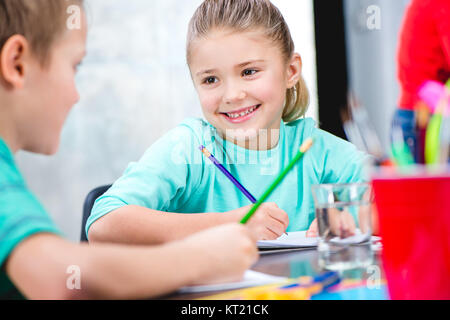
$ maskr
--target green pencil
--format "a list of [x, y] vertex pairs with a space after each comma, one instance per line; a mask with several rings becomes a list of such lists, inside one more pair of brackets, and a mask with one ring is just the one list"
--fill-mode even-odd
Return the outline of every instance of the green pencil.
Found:
[[294, 166], [312, 146], [314, 142], [312, 138], [308, 138], [302, 145], [299, 150], [297, 154], [291, 161], [288, 165], [280, 174], [272, 184], [265, 192], [257, 202], [253, 204], [253, 205], [249, 211], [239, 223], [244, 224], [252, 217], [252, 215], [256, 212], [259, 207], [270, 195], [274, 190], [281, 182], [288, 173]]

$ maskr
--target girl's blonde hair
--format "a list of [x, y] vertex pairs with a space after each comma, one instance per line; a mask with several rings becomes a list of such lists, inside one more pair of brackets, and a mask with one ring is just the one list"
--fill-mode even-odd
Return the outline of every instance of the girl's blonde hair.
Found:
[[[295, 47], [291, 35], [290, 31], [279, 9], [268, 0], [205, 0], [195, 12], [189, 24], [187, 40], [187, 60], [189, 65], [191, 57], [191, 44], [197, 39], [207, 36], [208, 32], [214, 29], [229, 29], [241, 32], [258, 29], [262, 30], [267, 38], [272, 40], [280, 49], [286, 62], [293, 56]], [[285, 104], [282, 119], [286, 122], [292, 122], [305, 115], [309, 104], [309, 92], [302, 76], [298, 82], [293, 88], [287, 90]]]

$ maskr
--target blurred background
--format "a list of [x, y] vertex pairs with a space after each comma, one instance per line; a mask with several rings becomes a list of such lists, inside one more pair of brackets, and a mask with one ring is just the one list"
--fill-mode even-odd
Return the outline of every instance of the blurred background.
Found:
[[[87, 0], [86, 8], [89, 22], [88, 53], [76, 77], [81, 99], [70, 115], [64, 128], [59, 152], [51, 158], [22, 152], [18, 154], [17, 161], [31, 190], [36, 194], [69, 240], [78, 241], [80, 236], [83, 202], [89, 191], [98, 186], [112, 183], [123, 173], [129, 162], [138, 160], [147, 148], [160, 137], [187, 117], [202, 117], [197, 96], [191, 81], [185, 58], [185, 40], [189, 19], [202, 0]], [[395, 59], [400, 25], [409, 0], [271, 0], [283, 13], [291, 30], [296, 46], [303, 59], [303, 74], [313, 99], [307, 116], [315, 119], [322, 128], [344, 138], [339, 117], [339, 108], [343, 106], [347, 91], [350, 87], [368, 110], [383, 144], [387, 145], [389, 124], [396, 105], [398, 94]]]

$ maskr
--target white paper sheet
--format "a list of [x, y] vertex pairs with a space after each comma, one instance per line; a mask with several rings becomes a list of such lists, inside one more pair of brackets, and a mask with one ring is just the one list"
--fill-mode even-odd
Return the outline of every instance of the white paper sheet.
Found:
[[337, 237], [330, 239], [330, 243], [340, 245], [358, 244], [361, 243], [366, 242], [370, 239], [369, 238], [367, 235], [361, 234], [359, 230], [357, 230], [356, 234], [353, 236], [349, 236], [351, 237], [340, 239], [342, 238]]
[[297, 232], [289, 232], [288, 235], [283, 235], [275, 240], [268, 240], [258, 241], [257, 245], [259, 249], [264, 249], [287, 248], [301, 248], [316, 247], [318, 244], [318, 237], [308, 238], [306, 236], [306, 231], [301, 231]]
[[231, 290], [262, 285], [273, 283], [282, 282], [288, 278], [282, 277], [274, 276], [267, 274], [258, 272], [251, 270], [247, 270], [244, 275], [243, 279], [239, 282], [235, 282], [216, 284], [208, 285], [190, 286], [181, 288], [178, 292], [181, 293], [193, 293], [206, 292], [226, 290]]
[[[283, 235], [275, 240], [270, 240], [258, 241], [257, 244], [259, 249], [276, 249], [299, 248], [312, 248], [317, 247], [319, 241], [319, 237], [315, 237], [311, 238], [306, 237], [306, 231], [300, 231], [298, 232], [289, 232], [288, 235]], [[366, 235], [362, 235], [359, 229], [356, 229], [355, 235], [341, 240], [338, 236], [329, 241], [335, 244], [342, 245], [358, 244], [367, 241], [368, 239]], [[380, 241], [380, 238], [375, 236], [371, 237], [372, 242]]]

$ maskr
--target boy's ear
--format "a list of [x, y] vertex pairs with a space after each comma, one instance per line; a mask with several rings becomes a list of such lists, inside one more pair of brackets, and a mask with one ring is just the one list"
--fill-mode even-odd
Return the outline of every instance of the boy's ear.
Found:
[[294, 53], [290, 60], [289, 61], [287, 67], [287, 87], [290, 89], [296, 85], [300, 79], [301, 78], [302, 68], [302, 61], [301, 57], [298, 53]]
[[28, 41], [21, 35], [14, 35], [8, 39], [4, 45], [0, 53], [0, 73], [7, 84], [13, 88], [22, 88], [24, 84], [24, 79], [26, 63], [26, 57], [28, 53], [29, 47]]

